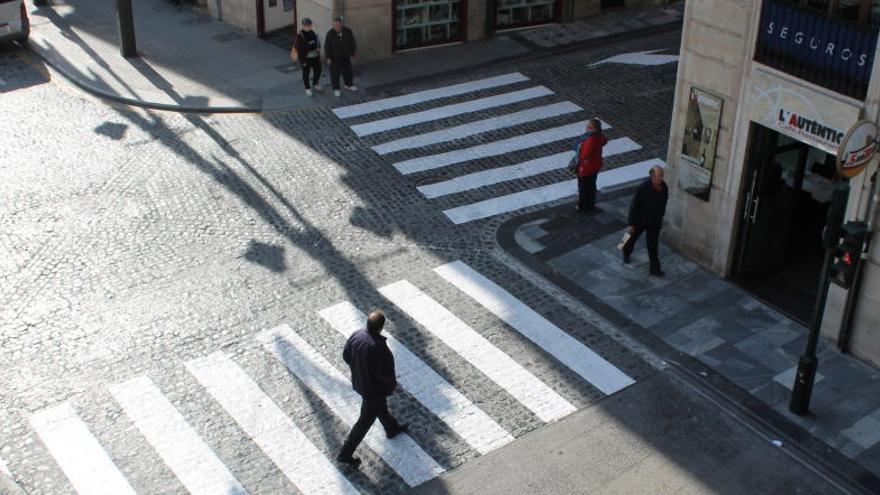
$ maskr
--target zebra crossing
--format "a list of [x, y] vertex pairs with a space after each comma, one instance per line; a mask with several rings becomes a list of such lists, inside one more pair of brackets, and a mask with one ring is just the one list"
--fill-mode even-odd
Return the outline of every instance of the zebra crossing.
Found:
[[[238, 363], [232, 350], [224, 349], [181, 363], [185, 369], [248, 438], [301, 493], [358, 493], [357, 483], [333, 460], [336, 452], [322, 451], [303, 429], [302, 418], [289, 416], [266, 392], [264, 377], [253, 376]], [[378, 288], [381, 295], [428, 334], [479, 371], [481, 378], [494, 383], [543, 422], [557, 421], [577, 409], [562, 393], [530, 371], [533, 364], [520, 363], [470, 326], [421, 287], [405, 279]], [[141, 375], [108, 386], [109, 395], [183, 487], [192, 494], [243, 494], [247, 492], [234, 471], [219, 459], [216, 442], [204, 438], [168, 398], [153, 377]], [[612, 394], [634, 383], [630, 376], [525, 304], [495, 282], [460, 260], [434, 267], [428, 274], [440, 284], [446, 284], [504, 323], [512, 331], [528, 339], [550, 359], [567, 368], [602, 394]], [[396, 360], [399, 386], [478, 454], [485, 454], [512, 442], [515, 436], [479, 401], [456, 388], [450, 380], [395, 336], [385, 333]], [[131, 484], [96, 435], [69, 402], [62, 402], [33, 413], [26, 419], [75, 491], [82, 494], [136, 493]], [[332, 414], [350, 429], [359, 415], [360, 399], [351, 387], [346, 371], [331, 362], [324, 349], [314, 346], [302, 332], [284, 323], [259, 332], [250, 341], [265, 359], [278, 362]], [[374, 427], [361, 447], [371, 451], [408, 486], [416, 486], [437, 476], [450, 467], [407, 433], [388, 440], [380, 427]], [[364, 325], [364, 310], [349, 301], [338, 301], [316, 311], [315, 324], [345, 337]]]
[[[545, 174], [557, 180], [573, 155], [572, 142], [585, 133], [586, 120], [529, 131], [517, 132], [512, 136], [470, 146], [457, 146], [449, 143], [502, 130], [514, 130], [519, 126], [584, 113], [585, 109], [569, 101], [546, 103], [547, 99], [555, 97], [555, 93], [541, 84], [488, 96], [474, 95], [480, 91], [503, 89], [510, 85], [532, 83], [528, 77], [520, 73], [512, 73], [332, 109], [336, 116], [345, 122], [358, 138], [368, 138], [370, 147], [377, 155], [389, 157], [391, 164], [401, 175], [414, 177], [416, 188], [428, 201], [437, 202], [443, 199], [460, 203], [453, 206], [441, 206], [443, 214], [454, 224], [464, 224], [529, 207], [550, 203], [576, 195], [576, 183], [570, 175], [549, 185], [536, 186], [514, 193], [498, 192], [503, 184], [520, 183], [525, 179]], [[625, 164], [599, 174], [598, 188], [609, 188], [643, 178], [651, 167], [665, 165], [659, 158]], [[605, 148], [605, 157], [624, 155], [643, 149], [641, 145], [626, 136], [611, 140]], [[503, 164], [507, 157], [548, 145], [558, 150], [548, 155], [509, 165]], [[447, 122], [486, 109], [499, 109], [503, 114], [461, 124]], [[489, 197], [475, 201], [454, 196], [486, 187]], [[429, 101], [454, 99], [464, 100], [424, 110], [409, 108]], [[425, 184], [417, 179], [430, 171], [442, 171], [449, 178]], [[484, 159], [502, 162], [497, 166], [470, 173], [467, 168]], [[507, 110], [508, 106], [535, 100], [544, 104], [520, 110]], [[429, 122], [442, 128], [421, 133], [418, 126]], [[394, 155], [403, 152], [415, 152], [417, 156], [397, 160]], [[438, 151], [437, 145], [455, 146], [452, 150]], [[396, 137], [402, 130], [413, 135]], [[603, 128], [611, 130], [611, 125], [603, 121]]]

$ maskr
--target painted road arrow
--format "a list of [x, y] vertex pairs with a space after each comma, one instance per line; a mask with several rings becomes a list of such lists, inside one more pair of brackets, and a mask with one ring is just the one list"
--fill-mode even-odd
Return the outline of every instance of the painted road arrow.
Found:
[[660, 65], [677, 62], [679, 58], [677, 55], [655, 55], [655, 53], [664, 50], [653, 50], [622, 54], [611, 57], [589, 65], [594, 66], [602, 64], [611, 63], [635, 65], [646, 65], [651, 66], [656, 65]]

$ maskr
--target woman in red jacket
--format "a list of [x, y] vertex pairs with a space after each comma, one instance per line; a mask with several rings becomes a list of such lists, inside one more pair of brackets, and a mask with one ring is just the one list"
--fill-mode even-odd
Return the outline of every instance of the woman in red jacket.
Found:
[[607, 141], [601, 129], [601, 122], [597, 119], [590, 119], [587, 124], [585, 138], [579, 145], [577, 149], [579, 161], [576, 169], [578, 184], [578, 201], [577, 210], [584, 212], [594, 209], [597, 186], [597, 176], [603, 165], [602, 150]]

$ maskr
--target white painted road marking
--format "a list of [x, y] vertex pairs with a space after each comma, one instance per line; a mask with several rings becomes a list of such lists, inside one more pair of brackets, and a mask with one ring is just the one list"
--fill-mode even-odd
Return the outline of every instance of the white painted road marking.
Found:
[[380, 288], [379, 292], [451, 348], [529, 409], [545, 422], [557, 420], [575, 411], [575, 407], [506, 354], [500, 350], [437, 302], [406, 280]]
[[[511, 442], [514, 438], [498, 424], [396, 339], [392, 335], [386, 335], [388, 345], [395, 357], [396, 368], [399, 384], [428, 409], [446, 423], [457, 434], [482, 455]], [[366, 316], [349, 302], [343, 302], [318, 312], [320, 316], [342, 335], [348, 337], [355, 331], [364, 328]]]
[[[258, 341], [304, 383], [340, 418], [351, 428], [359, 417], [361, 398], [351, 387], [350, 381], [335, 367], [302, 338], [285, 325], [262, 332], [255, 337]], [[365, 438], [365, 442], [374, 451], [412, 487], [432, 479], [445, 470], [425, 452], [409, 435], [401, 434], [392, 439], [387, 439], [382, 428], [372, 427]]]
[[[12, 474], [8, 467], [8, 466], [5, 460], [1, 459], [0, 460], [0, 472], [1, 472], [9, 478], [12, 478]], [[0, 79], [0, 82], [2, 82], [2, 79]]]
[[580, 111], [583, 109], [572, 102], [563, 102], [538, 107], [500, 116], [460, 125], [449, 128], [392, 141], [371, 147], [379, 154], [383, 155], [397, 151], [422, 147], [468, 137], [474, 135], [524, 124]]
[[197, 495], [203, 494], [234, 495], [247, 493], [231, 473], [223, 464], [149, 378], [144, 376], [110, 387], [110, 392], [136, 426], [190, 493]]
[[30, 423], [77, 492], [82, 495], [99, 494], [115, 495], [134, 494], [134, 490], [84, 423], [80, 420], [72, 407], [65, 402], [36, 413], [29, 418]]
[[647, 66], [662, 65], [679, 61], [678, 55], [655, 55], [655, 53], [664, 50], [653, 50], [651, 51], [644, 51], [622, 54], [611, 57], [589, 65], [594, 66], [602, 64], [613, 63], [635, 65], [643, 65]]
[[[521, 179], [529, 177], [554, 170], [565, 168], [574, 154], [573, 150], [512, 165], [485, 170], [457, 177], [444, 181], [417, 187], [420, 192], [429, 199], [470, 190], [503, 182]], [[611, 141], [604, 147], [604, 156], [608, 157], [640, 149], [642, 147], [628, 138], [620, 138]]]
[[186, 364], [187, 369], [197, 379], [298, 489], [305, 493], [336, 494], [355, 494], [359, 493], [324, 455], [242, 369], [222, 352], [216, 352], [206, 357], [193, 360]]
[[[454, 224], [461, 224], [536, 205], [554, 201], [577, 194], [577, 180], [572, 179], [511, 194], [492, 198], [482, 201], [448, 209], [443, 212]], [[658, 159], [653, 159], [606, 171], [600, 173], [597, 180], [597, 187], [601, 189], [618, 185], [642, 178], [646, 178], [650, 168], [656, 165], [663, 166], [664, 162]]]
[[582, 136], [585, 132], [586, 121], [530, 133], [468, 148], [417, 158], [395, 163], [394, 167], [401, 173], [405, 175], [439, 168], [468, 161], [501, 155], [543, 145], [552, 142]]
[[543, 85], [530, 88], [449, 105], [418, 112], [388, 118], [350, 126], [351, 130], [360, 137], [423, 123], [452, 117], [460, 115], [511, 104], [551, 95], [554, 93]]
[[619, 369], [523, 303], [508, 292], [461, 261], [456, 261], [434, 268], [435, 272], [448, 282], [455, 286], [562, 363], [577, 373], [585, 380], [605, 394], [612, 394], [634, 383], [634, 380]]
[[343, 119], [372, 113], [421, 103], [442, 98], [455, 96], [486, 89], [528, 81], [529, 78], [519, 73], [512, 73], [504, 75], [417, 92], [395, 97], [388, 98], [352, 105], [337, 108], [332, 110], [338, 118]]

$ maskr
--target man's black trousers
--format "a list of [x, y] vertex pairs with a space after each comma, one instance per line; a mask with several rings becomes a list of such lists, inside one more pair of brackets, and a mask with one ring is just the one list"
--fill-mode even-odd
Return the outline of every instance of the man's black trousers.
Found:
[[367, 433], [377, 418], [378, 418], [384, 429], [387, 434], [393, 434], [398, 432], [400, 427], [399, 423], [392, 417], [388, 409], [387, 398], [383, 396], [363, 397], [359, 418], [352, 429], [348, 438], [342, 448], [341, 455], [348, 457], [352, 455]]
[[332, 58], [330, 65], [330, 77], [333, 90], [340, 90], [340, 75], [342, 76], [345, 86], [353, 86], [353, 70], [350, 58], [346, 57], [344, 58]]
[[[305, 62], [301, 63], [302, 76], [305, 89], [309, 89], [313, 86], [318, 84], [321, 74], [321, 62], [320, 57], [315, 57], [311, 58], [306, 58]], [[312, 77], [310, 82], [310, 72], [312, 72]]]
[[660, 228], [644, 228], [636, 226], [634, 232], [623, 249], [624, 255], [630, 256], [634, 248], [635, 244], [643, 232], [646, 232], [647, 248], [649, 256], [651, 270], [660, 270], [660, 263], [658, 251], [659, 244]]
[[593, 175], [582, 176], [578, 176], [578, 208], [581, 210], [589, 210], [595, 207], [595, 202], [597, 190], [597, 178], [598, 174], [591, 174]]

